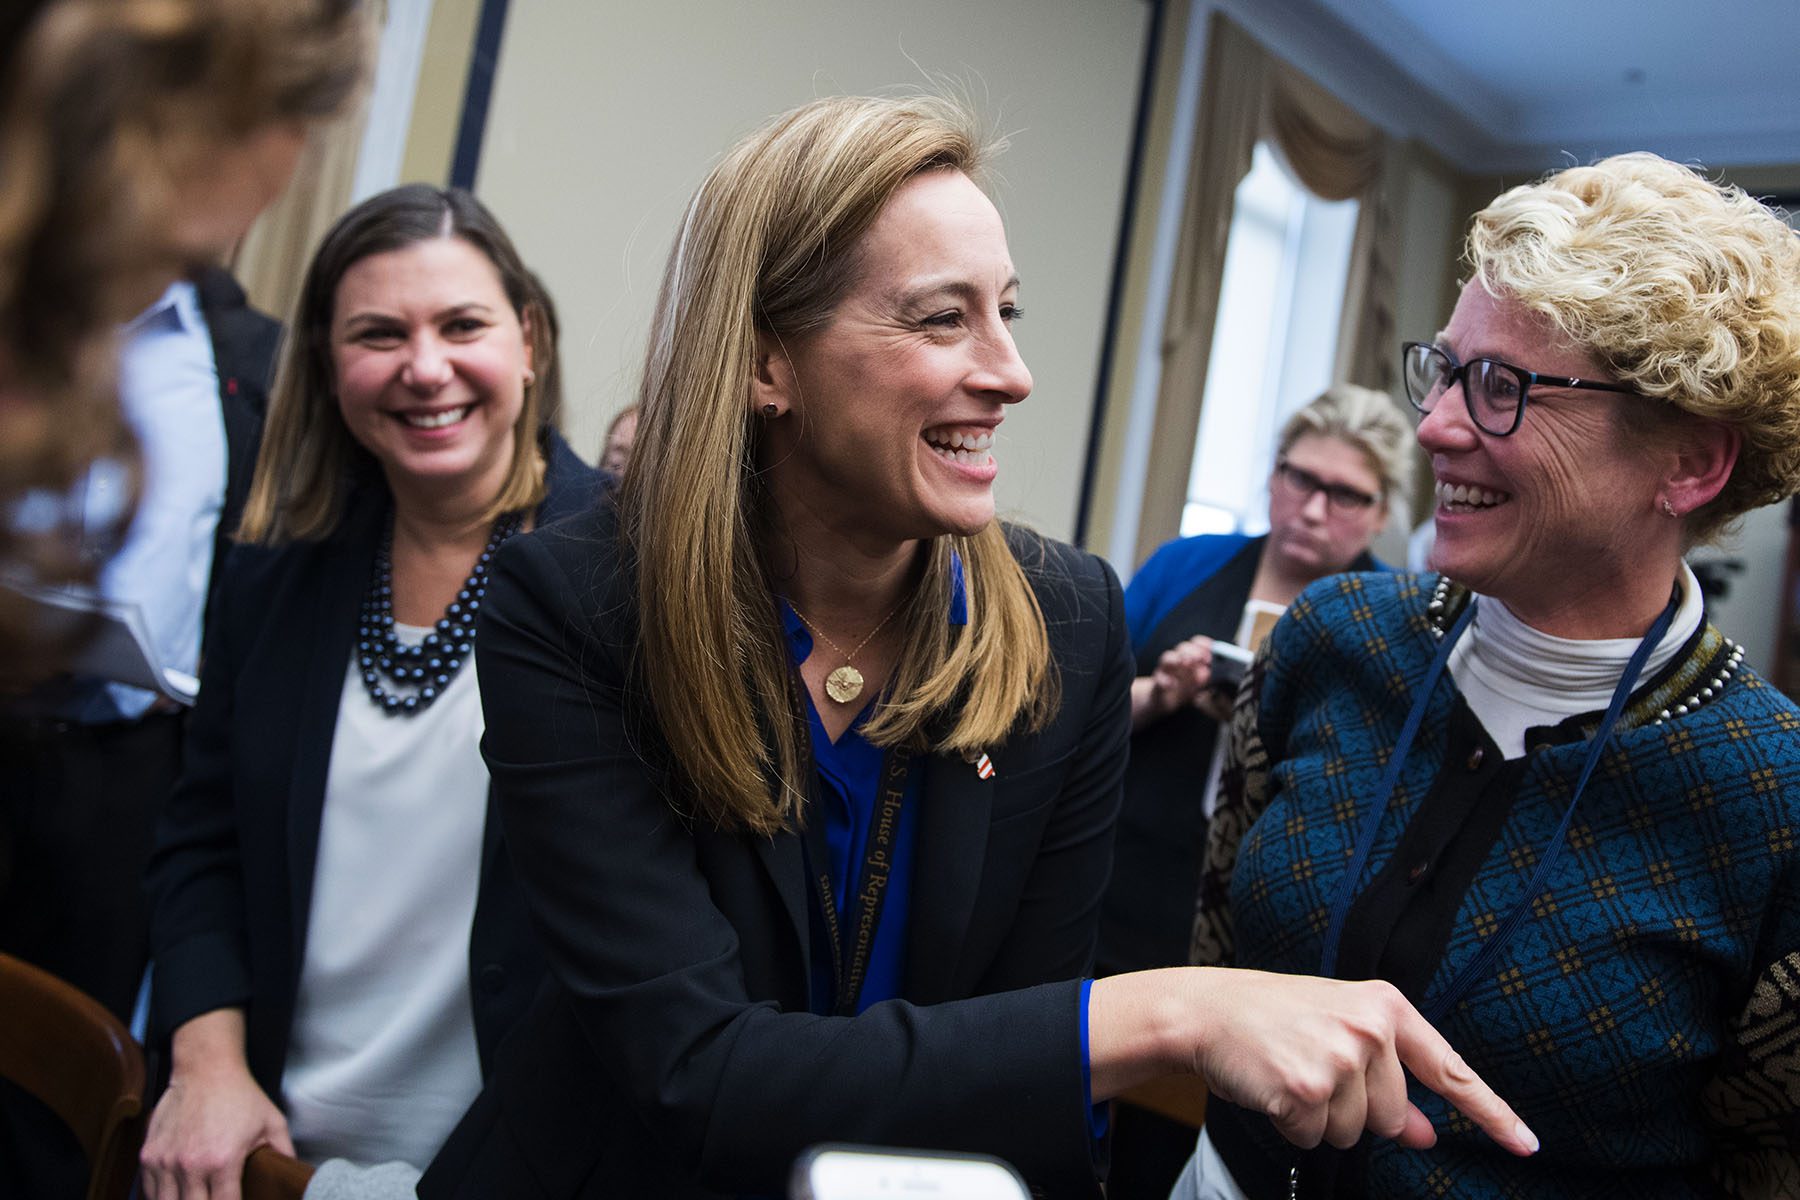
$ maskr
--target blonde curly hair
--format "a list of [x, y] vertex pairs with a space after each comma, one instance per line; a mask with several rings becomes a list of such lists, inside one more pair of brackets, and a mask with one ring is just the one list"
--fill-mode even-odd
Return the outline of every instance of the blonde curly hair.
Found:
[[1572, 343], [1594, 354], [1622, 384], [1692, 415], [1729, 425], [1742, 439], [1737, 463], [1721, 494], [1689, 517], [1688, 538], [1703, 541], [1748, 510], [1775, 502], [1800, 491], [1800, 235], [1742, 189], [1712, 183], [1695, 171], [1648, 153], [1631, 153], [1563, 171], [1504, 193], [1476, 215], [1467, 239], [1466, 260], [1486, 289], [1546, 315]]

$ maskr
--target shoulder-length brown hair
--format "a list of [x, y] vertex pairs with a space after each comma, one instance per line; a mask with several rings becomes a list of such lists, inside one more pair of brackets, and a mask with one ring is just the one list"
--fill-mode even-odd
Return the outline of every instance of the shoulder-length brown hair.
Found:
[[[639, 671], [690, 797], [678, 804], [684, 815], [766, 836], [799, 821], [805, 794], [803, 728], [761, 549], [773, 514], [756, 470], [758, 433], [749, 404], [758, 333], [790, 337], [824, 327], [856, 274], [861, 238], [900, 186], [923, 171], [942, 169], [976, 173], [985, 151], [971, 114], [945, 99], [821, 99], [778, 117], [736, 145], [702, 183], [684, 215], [663, 279], [641, 388], [639, 433], [620, 495], [622, 525], [637, 564], [641, 627]], [[1020, 727], [1039, 727], [1056, 710], [1057, 689], [1044, 620], [1028, 582], [996, 522], [973, 536], [939, 536], [928, 548], [922, 580], [903, 613], [904, 650], [865, 735], [872, 743], [970, 755], [996, 745]], [[963, 560], [970, 621], [948, 625], [953, 549]]]
[[482, 519], [537, 505], [545, 494], [540, 434], [553, 421], [560, 405], [554, 317], [534, 275], [526, 268], [509, 238], [489, 211], [465, 190], [414, 184], [381, 193], [352, 208], [328, 232], [308, 268], [278, 371], [261, 449], [238, 536], [243, 541], [267, 544], [327, 538], [336, 528], [349, 487], [377, 472], [373, 457], [349, 434], [336, 405], [329, 336], [338, 284], [350, 267], [365, 258], [441, 237], [456, 237], [479, 249], [495, 267], [506, 296], [529, 334], [537, 382], [527, 388], [515, 431], [514, 458], [506, 482]]

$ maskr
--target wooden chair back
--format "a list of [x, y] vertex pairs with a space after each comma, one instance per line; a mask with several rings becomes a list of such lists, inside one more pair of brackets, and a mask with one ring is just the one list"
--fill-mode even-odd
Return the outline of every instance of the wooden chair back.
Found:
[[0, 952], [0, 1075], [38, 1098], [71, 1128], [91, 1163], [87, 1200], [125, 1200], [133, 1186], [144, 1128], [145, 1065], [142, 1051], [121, 1022], [95, 1000], [58, 977]]
[[257, 1149], [247, 1158], [242, 1180], [242, 1200], [301, 1200], [315, 1169], [310, 1165], [265, 1146]]

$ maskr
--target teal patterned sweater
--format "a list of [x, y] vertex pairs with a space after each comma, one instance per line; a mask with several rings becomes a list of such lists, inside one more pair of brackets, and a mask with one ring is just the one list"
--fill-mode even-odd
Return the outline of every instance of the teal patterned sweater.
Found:
[[[1439, 1130], [1438, 1146], [1422, 1152], [1373, 1141], [1364, 1167], [1370, 1196], [1575, 1197], [1800, 1196], [1800, 851], [1800, 710], [1748, 667], [1730, 641], [1707, 624], [1671, 665], [1635, 692], [1579, 804], [1564, 850], [1514, 938], [1439, 1023], [1442, 1033], [1542, 1138], [1542, 1152], [1528, 1161], [1511, 1156], [1433, 1094], [1414, 1084], [1412, 1096]], [[1329, 578], [1303, 592], [1273, 632], [1240, 698], [1223, 792], [1209, 840], [1194, 938], [1194, 961], [1293, 973], [1317, 973], [1330, 903], [1412, 697], [1466, 595], [1429, 575], [1364, 574]], [[1570, 797], [1585, 744], [1534, 750], [1505, 825], [1460, 903], [1448, 945], [1422, 998], [1426, 1008], [1515, 906]], [[1439, 683], [1380, 830], [1362, 886], [1381, 868], [1444, 765], [1444, 728], [1458, 696], [1448, 674]], [[1272, 1126], [1255, 1117], [1253, 1136], [1274, 1162], [1290, 1157]]]

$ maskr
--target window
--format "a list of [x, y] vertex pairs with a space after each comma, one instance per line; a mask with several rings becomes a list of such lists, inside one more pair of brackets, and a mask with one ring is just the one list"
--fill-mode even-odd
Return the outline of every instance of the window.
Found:
[[1323, 202], [1299, 186], [1266, 143], [1255, 146], [1252, 167], [1236, 190], [1200, 423], [1181, 525], [1181, 534], [1267, 531], [1266, 484], [1276, 434], [1285, 419], [1330, 384], [1358, 207], [1356, 201]]

